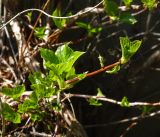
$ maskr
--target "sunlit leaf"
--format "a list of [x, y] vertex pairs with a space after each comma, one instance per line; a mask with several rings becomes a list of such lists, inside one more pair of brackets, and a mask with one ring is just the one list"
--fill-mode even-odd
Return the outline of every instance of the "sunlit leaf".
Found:
[[120, 37], [120, 43], [122, 52], [122, 56], [120, 60], [121, 62], [121, 64], [123, 64], [127, 63], [130, 59], [137, 51], [140, 47], [142, 42], [139, 40], [135, 40], [132, 42], [130, 41], [128, 37]]
[[58, 58], [57, 57], [53, 51], [48, 49], [41, 48], [40, 51], [41, 56], [44, 60], [45, 62], [49, 62], [51, 64], [58, 64], [59, 62]]
[[118, 72], [120, 69], [120, 65], [118, 65], [116, 66], [110, 70], [105, 71], [110, 74], [114, 74], [118, 73]]
[[56, 50], [55, 54], [57, 57], [59, 61], [59, 63], [68, 63], [69, 66], [72, 67], [76, 60], [83, 54], [85, 53], [83, 52], [78, 51], [74, 51], [67, 45], [69, 44], [66, 44], [60, 47]]
[[28, 77], [31, 83], [34, 84], [41, 84], [43, 80], [42, 73], [40, 72], [34, 72], [34, 73], [29, 75], [29, 77]]
[[[56, 26], [60, 29], [63, 27], [64, 27], [64, 26], [66, 23], [66, 19], [57, 19], [53, 18], [53, 20]], [[60, 17], [61, 16], [61, 12], [59, 8], [56, 8], [52, 15], [55, 16]]]
[[125, 5], [125, 6], [129, 7], [133, 1], [134, 0], [123, 0], [123, 1]]
[[150, 10], [152, 10], [156, 5], [156, 0], [141, 0], [142, 3]]
[[24, 94], [25, 89], [24, 85], [19, 85], [13, 88], [2, 88], [2, 90], [0, 92], [14, 99], [18, 99], [22, 94], [23, 92]]
[[102, 106], [102, 103], [98, 101], [99, 100], [92, 98], [90, 98], [88, 99], [89, 105], [96, 106]]
[[44, 38], [46, 34], [45, 33], [46, 27], [45, 26], [43, 27], [36, 27], [34, 32], [34, 36], [39, 37], [37, 38], [43, 39]]
[[21, 123], [21, 118], [20, 114], [14, 111], [8, 104], [4, 103], [2, 105], [2, 112], [3, 118], [7, 121], [9, 121], [15, 123]]
[[97, 88], [98, 93], [97, 94], [98, 97], [104, 97], [104, 96], [100, 88]]
[[121, 104], [122, 107], [130, 107], [129, 101], [128, 101], [127, 97], [124, 96], [122, 99]]
[[38, 110], [39, 106], [38, 108], [38, 104], [35, 100], [27, 99], [22, 103], [24, 104], [20, 104], [18, 107], [18, 112], [20, 113], [24, 113], [28, 112], [32, 110]]

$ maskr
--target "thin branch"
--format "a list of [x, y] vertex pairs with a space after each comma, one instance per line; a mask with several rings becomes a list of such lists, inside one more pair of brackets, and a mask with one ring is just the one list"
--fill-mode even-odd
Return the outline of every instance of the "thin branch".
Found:
[[[33, 29], [32, 29], [27, 41], [27, 45], [30, 40], [34, 32], [35, 27], [37, 26], [38, 22], [42, 15], [42, 12], [41, 12], [36, 20], [36, 22], [34, 24]], [[48, 4], [50, 1], [51, 0], [47, 0], [45, 4], [42, 9], [43, 10], [45, 10], [48, 5]]]
[[53, 136], [45, 133], [34, 132], [30, 132], [31, 135], [43, 137], [51, 137]]
[[103, 3], [103, 1], [102, 1], [90, 9], [87, 10], [83, 12], [79, 12], [75, 14], [70, 16], [64, 17], [53, 16], [40, 9], [33, 8], [24, 10], [21, 12], [20, 12], [17, 14], [12, 18], [0, 27], [0, 30], [10, 23], [11, 21], [15, 19], [19, 16], [27, 12], [33, 11], [37, 11], [40, 12], [50, 18], [59, 19], [69, 19], [76, 18], [91, 11]]
[[[102, 101], [110, 103], [121, 106], [122, 102], [121, 104], [121, 101], [118, 101], [110, 98], [97, 96], [90, 95], [76, 94], [68, 94], [68, 98], [74, 97], [87, 99], [91, 98], [96, 99], [100, 101]], [[160, 106], [160, 102], [153, 103], [143, 102], [129, 102], [128, 106], [130, 107], [143, 106]]]
[[[90, 77], [94, 75], [98, 74], [105, 71], [114, 67], [121, 64], [119, 60], [118, 62], [112, 64], [104, 67], [92, 72], [86, 74], [86, 77]], [[66, 81], [67, 85], [68, 84], [74, 83], [80, 80], [80, 78], [78, 77], [76, 77], [74, 78]]]
[[136, 116], [134, 117], [128, 118], [121, 120], [108, 123], [101, 124], [87, 125], [83, 126], [86, 128], [90, 128], [105, 127], [111, 125], [121, 124], [129, 122], [132, 122], [147, 118], [153, 117], [160, 114], [160, 109], [159, 111], [153, 112], [149, 114], [145, 115]]

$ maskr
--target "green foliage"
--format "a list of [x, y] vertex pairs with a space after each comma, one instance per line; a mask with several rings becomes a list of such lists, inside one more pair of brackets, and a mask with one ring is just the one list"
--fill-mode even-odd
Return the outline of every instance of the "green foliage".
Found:
[[[40, 111], [48, 106], [48, 110], [53, 111], [53, 110], [58, 111], [61, 109], [61, 105], [58, 99], [53, 99], [49, 97], [56, 95], [57, 95], [64, 90], [73, 87], [65, 82], [65, 81], [70, 78], [78, 76], [82, 79], [85, 77], [85, 74], [77, 74], [75, 73], [74, 64], [79, 57], [84, 54], [84, 52], [74, 51], [66, 44], [58, 48], [57, 48], [56, 52], [53, 52], [52, 50], [40, 48], [40, 53], [44, 61], [44, 64], [47, 70], [47, 72], [45, 75], [40, 72], [33, 72], [35, 73], [29, 75], [29, 79], [31, 83], [31, 87], [33, 91], [29, 98], [25, 100], [21, 103], [18, 105], [18, 109], [16, 113], [8, 104], [4, 103], [3, 102], [3, 106], [2, 113], [5, 120], [10, 121], [14, 123], [20, 123], [21, 121], [21, 116], [25, 113], [29, 114], [30, 115], [32, 120], [34, 121], [41, 120], [45, 115], [46, 114]], [[25, 87], [22, 85], [20, 85], [14, 88], [3, 88], [1, 92], [6, 95], [16, 100], [20, 97], [25, 90]], [[44, 106], [40, 104], [45, 101], [46, 103], [47, 101], [46, 106]]]
[[28, 19], [30, 23], [32, 19], [32, 12], [28, 12], [26, 15], [26, 16]]
[[92, 98], [90, 98], [88, 99], [89, 105], [96, 106], [102, 106], [102, 103], [98, 101], [99, 100]]
[[127, 97], [124, 96], [122, 99], [121, 104], [122, 107], [130, 107], [129, 102], [127, 98]]
[[76, 26], [77, 24], [78, 26], [87, 30], [88, 34], [89, 37], [93, 36], [93, 35], [98, 33], [102, 31], [102, 28], [100, 27], [94, 27], [89, 24], [82, 22], [76, 22]]
[[[135, 24], [137, 21], [134, 16], [133, 16], [128, 12], [119, 12], [118, 5], [115, 1], [111, 0], [105, 0], [104, 3], [105, 10], [106, 12], [110, 17], [113, 21], [119, 21], [123, 23], [131, 24]], [[123, 0], [123, 1], [128, 8], [133, 0]]]
[[114, 74], [118, 73], [118, 72], [120, 69], [120, 65], [118, 65], [114, 67], [110, 70], [105, 71], [110, 74]]
[[119, 18], [120, 22], [130, 24], [135, 24], [137, 21], [134, 16], [133, 17], [130, 13], [126, 12], [123, 12], [121, 13]]
[[6, 103], [2, 103], [2, 114], [3, 118], [7, 121], [10, 121], [14, 123], [21, 123], [21, 118], [20, 114], [16, 112]]
[[25, 89], [24, 85], [19, 85], [13, 88], [2, 88], [2, 90], [0, 92], [6, 95], [7, 96], [8, 96], [14, 99], [18, 99], [22, 94], [25, 90]]
[[104, 97], [104, 96], [100, 88], [97, 88], [98, 93], [97, 94], [98, 97]]
[[75, 74], [75, 71], [73, 65], [78, 58], [83, 54], [85, 53], [83, 52], [75, 51], [75, 52], [67, 45], [69, 44], [65, 44], [57, 49], [55, 53], [53, 51], [46, 49], [41, 49], [41, 55], [44, 60], [44, 66], [49, 70], [49, 75], [53, 77], [50, 77], [51, 80], [54, 81], [58, 82], [59, 87], [64, 88], [64, 86], [67, 86], [65, 82], [65, 80], [70, 79], [78, 75]]
[[[53, 20], [56, 26], [60, 29], [65, 26], [66, 22], [66, 19], [54, 19], [53, 17]], [[54, 12], [51, 14], [54, 16], [60, 17], [61, 16], [61, 12], [59, 8], [56, 8]]]
[[44, 39], [44, 38], [46, 34], [45, 33], [46, 27], [45, 26], [43, 27], [36, 27], [34, 32], [34, 36], [39, 38], [40, 39]]
[[142, 3], [150, 10], [152, 10], [156, 5], [156, 0], [141, 0]]
[[[96, 106], [102, 106], [102, 104], [103, 103], [99, 102], [99, 100], [91, 97], [91, 98], [88, 99], [89, 105]], [[100, 89], [99, 87], [97, 90], [98, 91], [97, 96], [98, 97], [104, 97], [104, 96], [101, 90]]]
[[152, 106], [142, 106], [138, 108], [142, 111], [143, 114], [148, 114], [155, 108]]
[[117, 19], [118, 14], [119, 12], [118, 5], [115, 1], [111, 0], [104, 0], [104, 8], [106, 12], [109, 16], [112, 16], [110, 17], [114, 20]]
[[121, 64], [123, 64], [127, 63], [130, 59], [137, 51], [140, 47], [142, 42], [138, 40], [136, 40], [132, 42], [130, 41], [128, 37], [120, 37], [120, 43], [122, 52], [122, 56], [120, 60], [121, 62]]
[[38, 102], [35, 102], [37, 101], [30, 99], [25, 100], [22, 104], [21, 103], [18, 107], [18, 112], [20, 113], [24, 113], [29, 112], [33, 110], [37, 110], [38, 108]]
[[129, 7], [133, 1], [134, 0], [123, 0], [123, 1], [125, 5], [125, 6]]

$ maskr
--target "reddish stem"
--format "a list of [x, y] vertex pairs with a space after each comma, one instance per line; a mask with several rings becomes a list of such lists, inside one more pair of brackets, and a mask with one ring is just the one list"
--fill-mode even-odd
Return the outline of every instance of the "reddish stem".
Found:
[[[86, 77], [91, 77], [92, 76], [100, 73], [112, 68], [118, 65], [120, 65], [120, 61], [117, 62], [112, 64], [104, 67], [92, 72], [86, 74]], [[81, 79], [78, 77], [76, 77], [72, 79], [66, 81], [67, 84], [70, 84], [78, 81]]]

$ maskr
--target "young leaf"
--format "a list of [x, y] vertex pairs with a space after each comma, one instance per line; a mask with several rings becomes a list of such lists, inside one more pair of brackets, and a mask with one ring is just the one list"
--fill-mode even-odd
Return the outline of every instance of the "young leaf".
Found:
[[120, 15], [119, 20], [124, 23], [131, 24], [135, 24], [137, 21], [134, 16], [133, 17], [130, 13], [126, 12], [122, 12]]
[[43, 27], [36, 27], [35, 29], [34, 36], [35, 36], [41, 39], [45, 39], [44, 38], [46, 34], [45, 33], [46, 27], [45, 26]]
[[98, 97], [104, 97], [104, 96], [100, 88], [97, 88], [98, 93], [97, 94]]
[[34, 122], [37, 121], [41, 121], [43, 119], [44, 113], [42, 112], [37, 112], [39, 113], [35, 113], [31, 114], [31, 118]]
[[142, 106], [138, 108], [143, 111], [141, 112], [144, 114], [149, 114], [152, 110], [153, 112], [154, 107], [152, 106]]
[[66, 44], [60, 47], [56, 50], [55, 54], [59, 61], [59, 63], [65, 63], [69, 65], [71, 67], [72, 67], [76, 60], [83, 54], [84, 54], [84, 52], [74, 51], [67, 45], [69, 44]]
[[121, 62], [121, 64], [123, 64], [127, 63], [130, 59], [137, 51], [141, 45], [142, 42], [138, 40], [136, 40], [132, 42], [130, 41], [128, 37], [120, 37], [120, 43], [122, 52], [122, 56], [120, 60]]
[[110, 70], [106, 71], [107, 73], [112, 74], [116, 74], [120, 69], [120, 65], [118, 65], [116, 66]]
[[130, 107], [129, 102], [127, 98], [127, 97], [124, 96], [121, 102], [121, 106], [124, 107]]
[[43, 80], [44, 81], [43, 77], [42, 79], [42, 73], [40, 72], [35, 72], [32, 74], [30, 74], [28, 78], [32, 84], [41, 84]]
[[20, 114], [14, 111], [8, 104], [4, 103], [2, 105], [2, 112], [3, 118], [7, 121], [9, 121], [15, 123], [21, 123], [21, 118]]
[[94, 27], [89, 24], [81, 22], [76, 22], [76, 23], [78, 26], [87, 30], [89, 38], [91, 36], [93, 36], [93, 34], [96, 34], [100, 32], [101, 30], [102, 32], [102, 28], [100, 27]]
[[103, 104], [101, 103], [96, 99], [92, 98], [90, 98], [88, 99], [89, 105], [97, 106], [101, 106]]
[[35, 91], [36, 95], [39, 99], [43, 98], [47, 98], [52, 96], [55, 95], [55, 89], [51, 87], [48, 87], [47, 84], [43, 83], [45, 84], [35, 84], [31, 86], [34, 91]]
[[39, 106], [38, 108], [38, 104], [37, 101], [29, 99], [26, 99], [23, 103], [24, 104], [20, 104], [18, 107], [18, 112], [20, 113], [24, 113], [28, 112], [32, 110], [38, 110]]
[[40, 51], [41, 56], [44, 60], [45, 62], [49, 62], [51, 64], [58, 64], [59, 62], [58, 58], [57, 57], [53, 51], [48, 49], [41, 48]]
[[[64, 26], [66, 23], [66, 19], [54, 19], [53, 17], [53, 20], [56, 26], [60, 29], [63, 27], [64, 27]], [[55, 16], [60, 17], [61, 15], [61, 11], [58, 9], [60, 8], [56, 8], [52, 15]]]
[[14, 99], [18, 99], [22, 94], [25, 90], [25, 89], [24, 85], [19, 85], [13, 88], [2, 88], [2, 90], [0, 92]]
[[142, 3], [150, 10], [152, 10], [156, 5], [156, 0], [141, 0]]
[[87, 30], [88, 28], [88, 24], [83, 22], [76, 22], [76, 25], [80, 27], [81, 28], [83, 28]]
[[133, 1], [134, 0], [123, 0], [123, 1], [125, 5], [125, 6], [129, 7]]
[[118, 13], [119, 11], [117, 3], [112, 0], [104, 0], [104, 7], [106, 12], [107, 12], [109, 16], [113, 17], [113, 19], [117, 19]]

